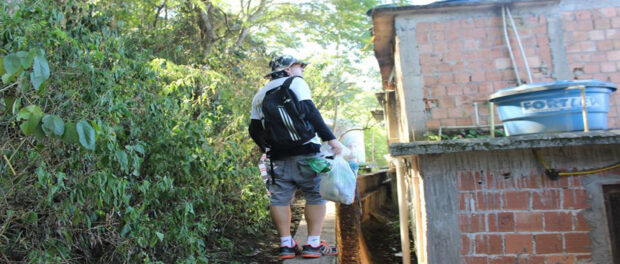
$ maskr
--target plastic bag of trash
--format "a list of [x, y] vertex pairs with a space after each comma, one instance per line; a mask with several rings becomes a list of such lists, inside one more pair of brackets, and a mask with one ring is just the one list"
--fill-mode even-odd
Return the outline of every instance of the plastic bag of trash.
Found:
[[352, 204], [354, 200], [356, 184], [356, 176], [348, 164], [341, 155], [337, 155], [332, 162], [332, 169], [327, 173], [322, 176], [319, 192], [323, 199], [345, 204]]
[[331, 163], [325, 159], [320, 157], [312, 157], [314, 158], [310, 158], [307, 162], [310, 167], [314, 172], [319, 173], [323, 173], [328, 172], [330, 171]]

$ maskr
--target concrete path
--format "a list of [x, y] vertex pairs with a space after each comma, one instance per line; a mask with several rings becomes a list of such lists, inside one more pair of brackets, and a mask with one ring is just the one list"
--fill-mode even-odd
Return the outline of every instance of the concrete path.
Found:
[[[332, 202], [328, 202], [326, 216], [321, 235], [321, 239], [327, 242], [331, 246], [336, 246], [335, 226], [336, 222], [336, 213], [335, 204]], [[337, 256], [324, 256], [319, 258], [313, 259], [305, 259], [298, 255], [295, 259], [287, 259], [282, 263], [289, 264], [333, 264], [337, 263]], [[307, 235], [307, 224], [305, 219], [302, 215], [302, 218], [300, 222], [295, 235], [294, 234], [294, 238], [298, 243], [302, 245], [306, 243]]]

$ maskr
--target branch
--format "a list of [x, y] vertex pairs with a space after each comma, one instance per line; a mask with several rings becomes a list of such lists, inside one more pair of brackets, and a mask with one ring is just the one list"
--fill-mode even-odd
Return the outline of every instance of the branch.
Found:
[[248, 26], [242, 26], [238, 37], [234, 45], [234, 47], [239, 47], [243, 42], [247, 36], [249, 32], [249, 28], [251, 27], [251, 22], [253, 22], [263, 13], [265, 6], [266, 8], [267, 1], [265, 0], [261, 0], [257, 8], [254, 12], [250, 14], [250, 5], [251, 1], [248, 2], [247, 10], [247, 14], [249, 14], [249, 15], [246, 21], [243, 23], [247, 25]]
[[157, 7], [157, 11], [155, 16], [155, 20], [153, 24], [153, 28], [155, 28], [157, 24], [158, 20], [160, 14], [162, 9], [166, 6], [167, 2], [167, 0], [163, 0], [162, 4], [161, 5]]

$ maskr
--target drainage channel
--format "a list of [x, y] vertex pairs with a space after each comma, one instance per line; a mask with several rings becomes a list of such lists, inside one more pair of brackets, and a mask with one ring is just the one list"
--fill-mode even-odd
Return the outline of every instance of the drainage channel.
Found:
[[[390, 264], [403, 262], [401, 247], [398, 216], [398, 207], [395, 192], [395, 173], [386, 170], [373, 173], [365, 174], [358, 176], [357, 196], [355, 202], [350, 205], [335, 204], [330, 201], [327, 205], [327, 213], [321, 236], [328, 244], [337, 246], [340, 253], [336, 256], [331, 256], [314, 259], [304, 259], [299, 256], [282, 262], [288, 264], [302, 263], [306, 264], [329, 263], [357, 263], [361, 264], [372, 263]], [[307, 225], [303, 217], [300, 222], [294, 237], [298, 241], [305, 241], [307, 233]], [[411, 257], [411, 263], [417, 263], [415, 255], [412, 250]], [[409, 248], [414, 248], [412, 240]]]

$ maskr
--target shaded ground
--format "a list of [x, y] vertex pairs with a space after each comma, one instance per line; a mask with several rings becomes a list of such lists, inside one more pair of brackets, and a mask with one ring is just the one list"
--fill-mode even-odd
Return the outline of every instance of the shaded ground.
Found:
[[[373, 263], [392, 264], [402, 263], [399, 222], [398, 219], [398, 214], [395, 208], [382, 208], [381, 212], [377, 213], [379, 217], [373, 217], [362, 224], [362, 231]], [[414, 238], [410, 232], [411, 263], [418, 263], [413, 249], [415, 248], [412, 238]]]
[[[270, 230], [265, 230], [264, 234], [256, 234], [256, 236], [247, 238], [250, 249], [247, 249], [249, 253], [236, 259], [238, 262], [251, 264], [254, 263], [258, 264], [269, 263], [283, 263], [278, 258], [280, 240], [275, 228], [272, 224]], [[291, 208], [292, 216], [291, 234], [294, 235], [301, 220], [305, 206], [305, 201], [302, 196], [298, 195], [301, 192], [298, 192]], [[298, 241], [298, 243], [305, 243], [305, 241]]]

